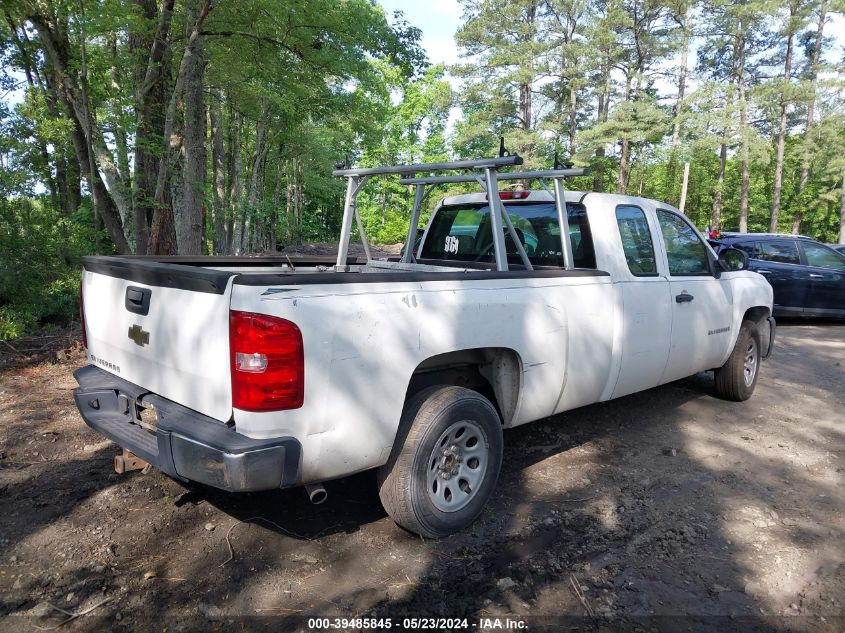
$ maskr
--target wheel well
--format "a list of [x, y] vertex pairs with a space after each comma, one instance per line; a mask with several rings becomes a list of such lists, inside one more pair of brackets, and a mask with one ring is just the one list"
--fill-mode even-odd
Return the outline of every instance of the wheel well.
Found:
[[769, 316], [770, 312], [768, 308], [763, 306], [757, 306], [748, 309], [743, 316], [743, 320], [750, 320], [758, 323], [765, 318]]
[[521, 384], [521, 363], [519, 355], [513, 350], [506, 348], [478, 348], [451, 352], [431, 357], [418, 365], [410, 380], [406, 395], [406, 401], [414, 394], [425, 388], [436, 385], [453, 385], [463, 387], [477, 391], [489, 399], [496, 408], [504, 425], [508, 425], [515, 416]]
[[774, 333], [773, 326], [764, 320], [770, 316], [770, 311], [767, 307], [761, 306], [757, 306], [748, 309], [743, 316], [743, 320], [750, 320], [755, 323], [760, 334], [760, 341], [762, 349], [761, 353], [763, 358], [768, 357], [771, 352]]

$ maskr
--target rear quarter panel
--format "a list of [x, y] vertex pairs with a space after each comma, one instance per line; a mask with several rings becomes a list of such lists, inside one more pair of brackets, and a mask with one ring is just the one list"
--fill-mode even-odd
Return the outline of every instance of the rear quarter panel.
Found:
[[[598, 400], [609, 378], [613, 320], [610, 277], [569, 277], [551, 279], [366, 283], [288, 286], [266, 295], [267, 287], [235, 285], [232, 292], [232, 309], [280, 316], [297, 324], [302, 331], [305, 353], [305, 399], [301, 409], [272, 413], [256, 413], [234, 410], [238, 431], [255, 438], [291, 434], [303, 443], [303, 482], [322, 481], [386, 463], [391, 451], [411, 377], [418, 364], [433, 356], [458, 350], [487, 347], [510, 348], [519, 355], [522, 387], [514, 418], [504, 424], [514, 425], [547, 416], [559, 410]], [[574, 362], [578, 372], [567, 373], [569, 363]]]

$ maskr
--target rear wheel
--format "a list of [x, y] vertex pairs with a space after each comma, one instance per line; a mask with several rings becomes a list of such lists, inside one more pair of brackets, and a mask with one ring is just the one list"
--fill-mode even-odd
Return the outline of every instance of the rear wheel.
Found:
[[397, 524], [423, 536], [435, 538], [455, 533], [471, 524], [480, 514], [496, 483], [502, 460], [502, 432], [498, 413], [490, 401], [477, 392], [459, 387], [432, 387], [417, 394], [406, 404], [393, 452], [389, 460], [379, 471], [379, 494], [384, 507]]
[[716, 392], [719, 397], [729, 400], [738, 401], [747, 400], [753, 393], [758, 377], [761, 357], [759, 332], [754, 321], [746, 320], [742, 324], [734, 349], [725, 364], [714, 372]]

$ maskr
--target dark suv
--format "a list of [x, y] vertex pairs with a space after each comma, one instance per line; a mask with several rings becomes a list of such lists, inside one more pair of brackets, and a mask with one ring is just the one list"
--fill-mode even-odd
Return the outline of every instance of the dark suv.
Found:
[[749, 256], [749, 269], [763, 275], [769, 280], [774, 292], [774, 314], [784, 316], [826, 317], [845, 318], [845, 256], [826, 245], [803, 236], [757, 233], [722, 233], [717, 239], [710, 241], [718, 251], [732, 246], [743, 251]]

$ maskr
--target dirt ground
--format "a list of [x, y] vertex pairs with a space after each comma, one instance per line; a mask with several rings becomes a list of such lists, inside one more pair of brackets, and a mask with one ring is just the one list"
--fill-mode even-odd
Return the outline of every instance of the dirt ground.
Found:
[[328, 484], [329, 501], [312, 507], [302, 489], [236, 496], [174, 481], [157, 472], [116, 475], [111, 465], [117, 447], [85, 427], [74, 406], [72, 371], [85, 360], [78, 350], [64, 359], [20, 364], [0, 370], [0, 630], [27, 631], [57, 626], [71, 614], [89, 611], [60, 630], [193, 631], [222, 630], [309, 630], [306, 617], [390, 617], [396, 631], [404, 616], [468, 618], [470, 630], [483, 629], [481, 617], [528, 616], [529, 630], [706, 630], [844, 631], [845, 623], [845, 326], [830, 324], [781, 326], [774, 356], [764, 364], [754, 397], [742, 405], [715, 399], [710, 374], [703, 374], [654, 390], [572, 412], [506, 432], [504, 467], [495, 496], [480, 520], [466, 532], [440, 541], [422, 540], [397, 528], [380, 508], [372, 472]]

